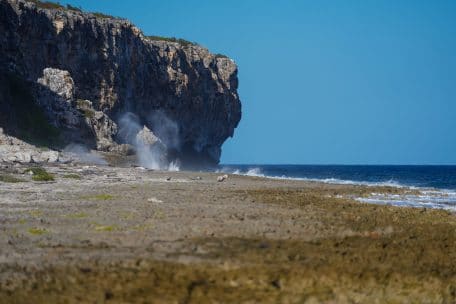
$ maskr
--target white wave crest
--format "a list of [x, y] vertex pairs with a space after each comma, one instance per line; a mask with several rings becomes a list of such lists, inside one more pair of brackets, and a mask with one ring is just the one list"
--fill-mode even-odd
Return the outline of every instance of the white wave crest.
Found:
[[385, 181], [380, 181], [376, 182], [348, 180], [333, 178], [311, 178], [299, 177], [277, 176], [265, 175], [260, 168], [256, 167], [246, 169], [223, 167], [216, 172], [248, 176], [253, 176], [279, 180], [294, 180], [332, 184], [351, 185], [358, 185], [372, 187], [391, 187], [408, 189], [413, 190], [419, 190], [418, 194], [402, 194], [372, 193], [367, 197], [353, 197], [353, 199], [362, 202], [378, 204], [400, 206], [434, 208], [443, 209], [456, 212], [456, 191], [452, 190], [439, 189], [419, 187], [402, 184], [392, 179]]
[[172, 171], [175, 172], [180, 171], [180, 168], [177, 162], [171, 162], [168, 167], [168, 171]]
[[226, 173], [230, 174], [248, 176], [261, 177], [274, 178], [272, 177], [266, 176], [262, 173], [261, 169], [256, 167], [254, 168], [250, 168], [246, 170], [237, 169], [227, 168], [229, 167], [224, 167], [220, 169], [215, 171], [217, 173]]
[[453, 191], [441, 190], [443, 191], [433, 190], [423, 190], [416, 194], [397, 194], [377, 193], [373, 193], [367, 197], [358, 197], [354, 199], [361, 202], [369, 203], [398, 206], [437, 209], [441, 209], [456, 212], [456, 193]]
[[244, 174], [248, 176], [265, 177], [265, 175], [261, 173], [261, 169], [259, 168], [251, 168], [253, 169], [250, 169]]

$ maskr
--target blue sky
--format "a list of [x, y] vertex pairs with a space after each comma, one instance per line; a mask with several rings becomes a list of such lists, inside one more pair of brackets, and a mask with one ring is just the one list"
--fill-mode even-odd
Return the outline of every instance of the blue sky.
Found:
[[72, 0], [60, 2], [80, 6], [87, 11], [98, 11], [128, 18], [147, 34], [179, 37], [198, 42], [216, 53], [224, 53], [234, 59], [239, 66], [240, 94], [243, 105], [243, 117], [233, 139], [228, 139], [223, 148], [222, 163], [355, 164], [456, 164], [456, 1], [427, 1], [413, 0], [305, 1], [235, 0], [225, 1], [203, 0], [130, 1], [112, 0]]

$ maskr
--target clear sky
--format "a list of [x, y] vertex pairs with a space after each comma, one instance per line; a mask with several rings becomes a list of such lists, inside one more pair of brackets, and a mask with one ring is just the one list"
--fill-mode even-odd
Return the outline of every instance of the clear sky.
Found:
[[98, 11], [127, 18], [149, 35], [173, 36], [197, 42], [217, 53], [223, 53], [234, 59], [239, 67], [240, 92], [243, 108], [243, 117], [233, 139], [228, 139], [223, 148], [222, 163], [355, 164], [456, 164], [456, 1], [384, 0], [285, 1], [259, 0], [233, 0], [225, 1], [203, 0], [71, 0], [60, 2], [80, 6], [85, 10]]

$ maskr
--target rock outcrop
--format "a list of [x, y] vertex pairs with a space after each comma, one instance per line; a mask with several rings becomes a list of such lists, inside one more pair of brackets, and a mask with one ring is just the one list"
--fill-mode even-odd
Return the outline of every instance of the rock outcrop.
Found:
[[153, 145], [159, 142], [160, 142], [159, 138], [145, 126], [144, 127], [141, 131], [138, 132], [136, 136], [136, 140], [139, 144], [144, 145]]
[[30, 163], [53, 163], [58, 162], [60, 157], [60, 153], [56, 151], [48, 150], [42, 150], [38, 149], [34, 146], [20, 140], [14, 137], [4, 134], [2, 128], [0, 128], [0, 162], [7, 162]]
[[43, 76], [37, 80], [40, 89], [36, 94], [36, 101], [44, 111], [51, 124], [58, 128], [74, 129], [79, 127], [80, 119], [80, 114], [72, 105], [74, 97], [74, 84], [73, 80], [68, 72], [57, 69], [47, 68], [43, 70]]
[[[169, 158], [180, 159], [184, 164], [193, 162], [214, 164], [219, 161], [222, 144], [234, 131], [241, 117], [241, 106], [237, 91], [237, 66], [231, 59], [218, 55], [214, 55], [201, 46], [183, 41], [168, 41], [147, 37], [136, 27], [126, 20], [59, 7], [51, 9], [41, 7], [39, 3], [20, 0], [0, 0], [0, 117], [0, 125], [9, 134], [26, 137], [43, 137], [49, 127], [42, 131], [32, 128], [35, 117], [29, 117], [30, 122], [20, 118], [24, 109], [17, 105], [18, 94], [25, 94], [22, 86], [31, 92], [27, 95], [44, 113], [51, 126], [59, 131], [59, 140], [65, 143], [75, 142], [104, 151], [114, 151], [127, 141], [118, 135], [117, 122], [124, 113], [131, 112], [138, 116], [141, 124], [158, 136], [163, 143], [176, 142], [167, 146]], [[163, 138], [168, 135], [160, 133], [160, 124], [154, 118], [157, 111], [177, 125], [177, 139]]]

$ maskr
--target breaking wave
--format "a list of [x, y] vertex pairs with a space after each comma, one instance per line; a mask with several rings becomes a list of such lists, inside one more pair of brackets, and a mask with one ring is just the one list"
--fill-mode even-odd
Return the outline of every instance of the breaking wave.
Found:
[[227, 167], [223, 167], [215, 172], [226, 173], [238, 175], [258, 177], [263, 177], [271, 179], [288, 180], [294, 180], [314, 182], [318, 182], [332, 184], [352, 185], [375, 186], [385, 186], [403, 188], [407, 187], [410, 188], [415, 188], [405, 185], [403, 185], [393, 180], [382, 182], [368, 182], [362, 181], [346, 180], [334, 178], [317, 178], [295, 177], [290, 177], [283, 175], [282, 176], [268, 175], [264, 174], [260, 167], [254, 167], [246, 170], [236, 169], [232, 169]]
[[456, 192], [448, 190], [423, 190], [416, 194], [395, 194], [373, 193], [368, 197], [361, 197], [355, 198], [357, 201], [385, 205], [390, 205], [408, 207], [412, 207], [436, 209], [441, 209], [456, 212]]
[[348, 179], [330, 178], [297, 177], [291, 176], [266, 174], [262, 168], [251, 166], [253, 167], [236, 168], [225, 166], [216, 171], [219, 172], [246, 176], [261, 177], [280, 180], [295, 180], [330, 184], [351, 185], [358, 185], [372, 187], [393, 187], [414, 190], [407, 194], [372, 193], [367, 197], [351, 197], [359, 202], [408, 207], [414, 207], [449, 210], [456, 213], [456, 190], [442, 189], [438, 189], [431, 187], [422, 187], [401, 183], [394, 179], [379, 181], [360, 181]]

